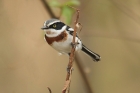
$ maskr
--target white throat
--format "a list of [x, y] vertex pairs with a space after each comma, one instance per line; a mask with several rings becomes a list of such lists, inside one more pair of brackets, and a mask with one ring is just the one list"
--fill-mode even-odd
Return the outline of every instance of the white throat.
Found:
[[55, 37], [59, 35], [64, 31], [66, 30], [66, 26], [63, 26], [61, 30], [50, 29], [44, 30], [45, 33], [47, 37]]

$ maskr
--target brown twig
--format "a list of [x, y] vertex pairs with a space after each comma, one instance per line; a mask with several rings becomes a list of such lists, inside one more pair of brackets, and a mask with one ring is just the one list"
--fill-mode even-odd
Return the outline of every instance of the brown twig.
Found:
[[47, 87], [49, 91], [49, 93], [52, 93], [51, 89], [48, 87]]
[[[70, 89], [69, 85], [70, 86], [72, 71], [73, 64], [75, 52], [76, 43], [75, 40], [77, 28], [76, 24], [78, 23], [79, 15], [79, 11], [80, 10], [76, 9], [77, 13], [76, 20], [75, 19], [75, 24], [73, 36], [72, 46], [71, 53], [69, 58], [68, 69], [65, 83], [65, 87], [63, 88], [62, 93], [66, 93], [66, 91], [69, 93], [69, 87]], [[72, 8], [73, 8], [73, 7], [72, 6]], [[74, 9], [75, 9], [75, 8], [74, 7]]]

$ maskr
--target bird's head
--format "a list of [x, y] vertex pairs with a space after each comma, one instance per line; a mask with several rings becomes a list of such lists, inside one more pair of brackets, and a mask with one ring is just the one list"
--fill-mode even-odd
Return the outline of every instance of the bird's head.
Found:
[[64, 23], [57, 19], [51, 19], [44, 22], [44, 26], [40, 29], [44, 30], [45, 34], [49, 37], [55, 37], [62, 33], [64, 30], [65, 32], [66, 26]]

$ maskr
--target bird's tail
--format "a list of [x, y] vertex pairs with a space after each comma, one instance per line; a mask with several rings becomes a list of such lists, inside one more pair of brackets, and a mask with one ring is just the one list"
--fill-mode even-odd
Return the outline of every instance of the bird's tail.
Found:
[[87, 47], [82, 44], [82, 51], [86, 53], [88, 55], [96, 62], [100, 61], [101, 58], [100, 55], [97, 54], [88, 49]]

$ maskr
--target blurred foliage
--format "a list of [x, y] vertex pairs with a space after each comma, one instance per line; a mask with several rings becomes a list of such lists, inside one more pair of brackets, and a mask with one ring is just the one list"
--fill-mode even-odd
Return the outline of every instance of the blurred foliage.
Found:
[[65, 19], [67, 24], [70, 24], [71, 23], [72, 15], [73, 15], [75, 10], [72, 8], [68, 6], [71, 6], [76, 7], [80, 5], [80, 4], [79, 0], [71, 0], [64, 3], [62, 3], [56, 0], [53, 0], [49, 2], [49, 5], [52, 7], [60, 8], [61, 10], [61, 14]]

